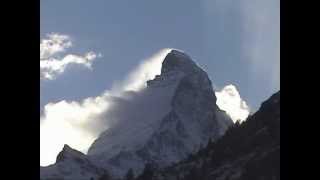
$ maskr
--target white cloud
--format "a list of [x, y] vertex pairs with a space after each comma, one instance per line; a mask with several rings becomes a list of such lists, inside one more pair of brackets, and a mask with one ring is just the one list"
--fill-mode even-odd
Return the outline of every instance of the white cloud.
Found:
[[216, 102], [219, 108], [225, 111], [231, 118], [235, 123], [238, 120], [242, 121], [246, 119], [248, 116], [250, 112], [249, 108], [244, 100], [242, 100], [239, 93], [234, 85], [226, 85], [221, 91], [217, 91], [215, 94], [217, 98], [217, 102]]
[[66, 49], [72, 46], [72, 43], [69, 36], [65, 35], [61, 35], [56, 33], [50, 33], [52, 34], [48, 34], [47, 37], [49, 39], [42, 39], [40, 43], [40, 60], [42, 59], [46, 59], [57, 53], [65, 51], [65, 49]]
[[[148, 111], [145, 116], [152, 114], [159, 113], [163, 111], [160, 107], [151, 107], [149, 101], [155, 102], [155, 98], [159, 99], [158, 104], [162, 101], [167, 94], [157, 94], [156, 96], [148, 94], [142, 95], [147, 80], [153, 79], [155, 75], [160, 74], [162, 60], [170, 50], [169, 49], [165, 49], [150, 58], [144, 61], [130, 73], [128, 77], [122, 82], [115, 83], [114, 87], [109, 91], [104, 92], [100, 96], [88, 98], [80, 102], [74, 101], [71, 102], [63, 101], [48, 104], [44, 107], [43, 114], [40, 118], [40, 165], [45, 166], [54, 163], [57, 155], [61, 150], [64, 144], [67, 144], [76, 149], [86, 153], [89, 147], [99, 134], [120, 119], [133, 119], [134, 117], [127, 118], [127, 112], [137, 112], [137, 109], [147, 109]], [[61, 65], [50, 65], [53, 67]], [[138, 113], [142, 115], [143, 111]], [[135, 101], [131, 99], [135, 97]], [[142, 106], [145, 108], [140, 108]]]
[[55, 34], [57, 33], [52, 33], [47, 35], [47, 39], [42, 39], [40, 43], [40, 79], [44, 79], [51, 80], [55, 78], [58, 75], [64, 72], [67, 66], [73, 64], [83, 65], [84, 67], [91, 68], [93, 61], [97, 58], [102, 56], [101, 54], [97, 54], [92, 51], [88, 52], [83, 55], [67, 54], [62, 57], [59, 57], [60, 53], [64, 52], [73, 45], [72, 41], [69, 36], [65, 35]]
[[152, 79], [157, 75], [161, 74], [161, 70], [162, 62], [165, 57], [171, 50], [172, 49], [166, 48], [161, 50], [149, 58], [138, 65], [129, 75], [123, 82], [117, 83], [115, 84], [114, 91], [122, 90], [125, 91], [136, 91], [141, 89], [145, 87], [146, 85], [146, 81]]
[[40, 165], [45, 166], [54, 163], [57, 155], [61, 150], [64, 144], [67, 144], [74, 148], [86, 153], [89, 143], [90, 145], [97, 136], [95, 128], [93, 130], [97, 118], [99, 114], [103, 112], [107, 106], [107, 102], [101, 97], [97, 97], [95, 98], [88, 98], [81, 102], [72, 102], [62, 101], [55, 103], [50, 103], [45, 106], [43, 115], [40, 118]]

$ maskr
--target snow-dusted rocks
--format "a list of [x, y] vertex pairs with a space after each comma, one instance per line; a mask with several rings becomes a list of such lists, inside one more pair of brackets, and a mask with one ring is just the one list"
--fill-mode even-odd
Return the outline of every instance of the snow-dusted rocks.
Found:
[[90, 180], [90, 178], [92, 178], [96, 179], [101, 176], [104, 172], [104, 170], [96, 166], [88, 159], [86, 155], [78, 151], [73, 149], [67, 145], [65, 145], [62, 151], [58, 154], [57, 159], [55, 164], [45, 167], [40, 167], [40, 179], [42, 180], [59, 179], [63, 179], [80, 180], [85, 179]]
[[147, 87], [144, 94], [150, 96], [150, 107], [156, 107], [163, 110], [154, 117], [150, 117], [147, 113], [140, 115], [136, 122], [132, 122], [128, 124], [125, 122], [105, 131], [93, 144], [88, 151], [88, 156], [98, 165], [110, 170], [116, 176], [121, 176], [125, 174], [129, 168], [133, 168], [137, 173], [141, 172], [145, 164], [150, 162], [155, 163], [161, 167], [169, 165], [182, 159], [192, 152], [196, 151], [202, 146], [206, 144], [210, 138], [214, 140], [222, 135], [228, 126], [232, 124], [232, 120], [222, 111], [220, 111], [216, 104], [216, 99], [211, 82], [205, 72], [193, 62], [189, 56], [182, 52], [173, 49], [166, 57], [162, 64], [161, 74], [147, 82]]

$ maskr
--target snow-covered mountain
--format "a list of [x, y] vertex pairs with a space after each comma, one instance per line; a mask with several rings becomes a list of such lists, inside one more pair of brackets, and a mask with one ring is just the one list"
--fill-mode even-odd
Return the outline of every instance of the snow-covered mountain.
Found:
[[147, 82], [147, 87], [144, 94], [146, 96], [150, 96], [150, 112], [154, 107], [164, 110], [155, 117], [148, 117], [147, 113], [145, 117], [129, 124], [125, 121], [101, 134], [101, 136], [93, 143], [88, 152], [88, 156], [95, 161], [98, 165], [110, 170], [113, 174], [122, 176], [127, 172], [129, 168], [133, 168], [137, 173], [141, 172], [145, 164], [149, 162], [155, 163], [162, 167], [178, 161], [184, 158], [189, 154], [199, 149], [199, 147], [206, 144], [210, 138], [214, 140], [223, 134], [232, 121], [224, 112], [220, 111], [216, 104], [216, 99], [211, 82], [206, 72], [201, 69], [189, 56], [180, 51], [172, 50], [166, 57], [162, 63], [161, 74]]
[[[146, 163], [153, 163], [160, 167], [166, 167], [185, 158], [189, 155], [208, 143], [209, 140], [215, 140], [224, 134], [227, 128], [234, 123], [229, 116], [216, 105], [217, 99], [210, 80], [206, 72], [201, 69], [190, 57], [183, 52], [178, 50], [171, 50], [162, 62], [161, 73], [152, 80], [146, 81], [147, 87], [138, 92], [128, 92], [128, 99], [136, 99], [133, 110], [132, 109], [124, 116], [120, 113], [116, 113], [116, 106], [114, 114], [120, 120], [100, 135], [90, 147], [87, 155], [76, 153], [65, 153], [79, 157], [86, 162], [85, 167], [75, 161], [76, 158], [68, 158], [64, 161], [58, 161], [52, 166], [41, 168], [41, 177], [45, 179], [53, 174], [66, 174], [70, 177], [77, 177], [82, 170], [86, 177], [93, 176], [94, 172], [98, 173], [96, 177], [100, 175], [101, 171], [96, 169], [102, 168], [106, 170], [116, 177], [122, 177], [131, 167], [137, 175], [142, 171]], [[131, 104], [124, 99], [124, 103]], [[87, 173], [84, 169], [90, 169]]]

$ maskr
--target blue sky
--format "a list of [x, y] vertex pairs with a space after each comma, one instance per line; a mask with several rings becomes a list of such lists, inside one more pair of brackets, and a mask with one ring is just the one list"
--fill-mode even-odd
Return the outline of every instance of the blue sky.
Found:
[[90, 69], [79, 66], [67, 68], [63, 73], [59, 75], [53, 80], [41, 81], [41, 106], [51, 102], [57, 102], [61, 100], [78, 100], [99, 95], [105, 90], [110, 88], [114, 82], [125, 78], [126, 74], [143, 60], [163, 48], [175, 48], [184, 50], [206, 70], [214, 84], [221, 88], [229, 84], [235, 84], [242, 97], [253, 110], [257, 109], [262, 101], [281, 88], [279, 71], [280, 63], [280, 29], [279, 0], [218, 0], [180, 1], [164, 0], [160, 1], [140, 0], [118, 0], [114, 1], [96, 0], [91, 1], [85, 0], [41, 0], [41, 38], [45, 38], [46, 34], [53, 32], [70, 36], [73, 42], [73, 46], [69, 48], [67, 53], [83, 54], [89, 51], [101, 53], [102, 57], [95, 60]]

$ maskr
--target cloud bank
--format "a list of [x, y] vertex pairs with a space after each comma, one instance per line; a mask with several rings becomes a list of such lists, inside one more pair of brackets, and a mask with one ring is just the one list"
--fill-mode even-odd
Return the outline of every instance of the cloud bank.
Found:
[[56, 76], [64, 72], [67, 66], [74, 64], [81, 65], [85, 67], [90, 69], [94, 60], [97, 58], [103, 56], [100, 54], [98, 54], [92, 51], [85, 53], [84, 55], [66, 54], [63, 56], [59, 56], [64, 52], [73, 45], [70, 37], [66, 35], [63, 35], [55, 33], [51, 33], [46, 36], [46, 39], [42, 39], [40, 42], [40, 80], [50, 80], [55, 79]]
[[250, 110], [245, 101], [241, 99], [240, 95], [238, 91], [234, 85], [227, 85], [220, 91], [215, 92], [215, 94], [217, 98], [217, 102], [216, 102], [219, 108], [225, 111], [231, 118], [234, 122], [238, 121], [239, 120], [240, 122], [245, 120], [248, 116], [250, 112]]
[[86, 99], [82, 102], [72, 102], [62, 101], [55, 103], [50, 103], [45, 106], [43, 115], [40, 118], [40, 165], [45, 166], [55, 162], [55, 159], [57, 155], [61, 150], [64, 144], [67, 144], [74, 148], [83, 152], [86, 152], [88, 144], [92, 143], [92, 142], [96, 136], [96, 130], [92, 129], [94, 125], [95, 121], [90, 120], [96, 119], [101, 112], [106, 108], [106, 102], [99, 97], [95, 98], [90, 98]]

